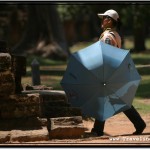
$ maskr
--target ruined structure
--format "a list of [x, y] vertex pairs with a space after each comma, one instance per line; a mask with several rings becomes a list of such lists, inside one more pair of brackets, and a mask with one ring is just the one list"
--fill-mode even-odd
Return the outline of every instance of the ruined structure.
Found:
[[0, 143], [22, 142], [41, 141], [49, 140], [55, 138], [63, 139], [64, 138], [76, 138], [81, 137], [85, 130], [82, 121], [81, 113], [79, 108], [75, 108], [71, 107], [67, 101], [67, 98], [64, 91], [56, 91], [48, 88], [42, 89], [44, 88], [38, 88], [35, 86], [27, 87], [24, 91], [21, 84], [21, 79], [22, 75], [25, 75], [26, 71], [25, 58], [22, 56], [16, 56], [12, 55], [2, 47], [0, 51]]

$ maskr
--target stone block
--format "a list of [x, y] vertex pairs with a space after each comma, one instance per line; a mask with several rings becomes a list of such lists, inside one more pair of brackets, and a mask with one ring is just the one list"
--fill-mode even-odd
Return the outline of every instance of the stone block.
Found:
[[17, 129], [22, 130], [27, 130], [31, 129], [29, 130], [41, 129], [43, 125], [44, 126], [47, 127], [48, 124], [47, 119], [47, 118], [31, 117], [27, 117], [25, 118], [18, 118], [4, 119], [0, 119], [0, 131], [8, 131]]
[[5, 72], [0, 72], [0, 95], [4, 95], [13, 94], [15, 93], [15, 82], [14, 75], [10, 72], [12, 71], [3, 71]]
[[46, 100], [56, 101], [59, 100], [63, 100], [67, 102], [67, 97], [64, 91], [57, 90], [53, 90], [47, 91], [49, 90], [43, 90], [45, 91], [41, 91], [39, 92], [41, 100], [41, 101]]
[[83, 125], [82, 118], [81, 116], [73, 116], [71, 117], [65, 117], [51, 118], [49, 119], [49, 123], [48, 127], [50, 139], [63, 139], [70, 138], [68, 139], [75, 138], [80, 138], [84, 133], [85, 129]]
[[0, 131], [0, 144], [7, 143], [10, 141], [10, 132], [8, 131]]
[[11, 57], [12, 57], [11, 61], [12, 59], [12, 71], [14, 72], [15, 76], [22, 76], [26, 75], [26, 57], [25, 56], [17, 55], [12, 54]]
[[56, 117], [64, 117], [77, 116], [81, 116], [81, 110], [78, 108], [74, 107], [70, 107], [56, 106], [53, 106], [49, 107], [45, 107], [41, 109], [41, 117], [55, 118]]
[[0, 72], [3, 71], [10, 70], [11, 68], [11, 55], [8, 53], [0, 53]]
[[47, 118], [43, 118], [37, 117], [38, 121], [40, 122], [41, 126], [47, 126], [48, 124]]
[[26, 91], [31, 90], [52, 90], [53, 88], [52, 87], [48, 87], [45, 85], [40, 85], [34, 86], [26, 84], [28, 85], [25, 86], [25, 90], [28, 90]]
[[49, 140], [49, 134], [47, 128], [48, 127], [42, 127], [41, 129], [29, 130], [13, 130], [9, 133], [11, 133], [10, 137], [10, 141], [13, 142], [28, 142], [41, 141], [45, 141]]
[[17, 95], [11, 95], [7, 98], [3, 97], [0, 101], [0, 118], [17, 118], [26, 117], [35, 116], [37, 117], [41, 115], [40, 100], [39, 95], [33, 94], [27, 94], [29, 95], [23, 94], [19, 94]]
[[52, 100], [48, 101], [50, 100], [44, 100], [41, 104], [41, 106], [42, 108], [47, 110], [47, 108], [48, 110], [50, 106], [50, 108], [54, 106], [55, 107], [70, 107], [70, 104], [62, 100], [54, 101], [50, 101]]

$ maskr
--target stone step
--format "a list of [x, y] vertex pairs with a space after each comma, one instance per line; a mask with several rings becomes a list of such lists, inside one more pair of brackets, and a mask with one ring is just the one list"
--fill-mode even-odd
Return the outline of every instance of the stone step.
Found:
[[23, 118], [5, 119], [0, 119], [0, 143], [18, 142], [24, 142], [41, 141], [49, 140], [49, 134], [47, 129], [48, 123], [47, 118], [31, 117], [26, 117], [28, 118]]
[[4, 119], [0, 119], [0, 131], [1, 131], [18, 130], [16, 129], [20, 130], [24, 130], [31, 129], [29, 130], [33, 129], [31, 130], [39, 129], [43, 126], [47, 127], [48, 124], [47, 119], [47, 118], [31, 117], [28, 117], [24, 118], [18, 118]]
[[0, 102], [0, 118], [15, 118], [28, 117], [32, 116], [39, 117], [41, 115], [40, 100], [39, 95], [37, 94], [19, 94], [15, 95], [11, 95], [8, 97], [1, 97]]
[[52, 87], [48, 87], [44, 85], [38, 85], [34, 86], [26, 84], [28, 85], [25, 86], [25, 90], [23, 91], [22, 92], [22, 93], [27, 94], [36, 93], [40, 93], [41, 91], [44, 92], [44, 91], [49, 92], [53, 89]]
[[28, 130], [20, 130], [16, 129], [18, 130], [4, 131], [0, 131], [0, 143], [5, 143], [18, 142], [16, 143], [21, 142], [28, 142], [43, 141], [48, 141], [49, 139], [49, 133], [47, 129], [47, 127], [41, 127], [40, 129], [30, 130], [26, 129]]
[[49, 139], [49, 134], [47, 128], [48, 127], [41, 127], [41, 129], [33, 130], [25, 130], [27, 131], [21, 130], [13, 130], [9, 133], [11, 133], [10, 140], [10, 141], [15, 142], [15, 141], [20, 142], [26, 142], [41, 141], [48, 141]]
[[41, 113], [41, 117], [45, 117], [43, 118], [47, 117], [49, 118], [64, 117], [77, 116], [81, 116], [81, 110], [79, 108], [71, 107], [64, 107], [58, 106], [60, 107], [56, 106], [49, 106], [45, 107], [44, 108], [42, 107]]
[[13, 94], [15, 93], [15, 80], [13, 72], [12, 74], [10, 70], [6, 71], [0, 72], [0, 96], [4, 95]]
[[10, 131], [0, 131], [0, 144], [5, 143], [6, 143], [10, 142]]
[[49, 90], [44, 90], [39, 92], [41, 100], [42, 101], [47, 100], [51, 101], [50, 100], [52, 101], [63, 100], [67, 102], [67, 97], [64, 91], [58, 90], [53, 90], [47, 91]]
[[70, 138], [68, 139], [75, 138], [80, 138], [84, 133], [85, 129], [83, 125], [82, 118], [81, 116], [73, 116], [71, 117], [64, 117], [52, 118], [48, 119], [49, 125], [48, 123], [48, 127], [49, 135], [50, 139], [63, 139]]
[[43, 107], [46, 109], [48, 107], [56, 106], [61, 107], [70, 107], [70, 104], [64, 101], [65, 100], [60, 100], [54, 101], [44, 100], [42, 104], [42, 108]]
[[25, 91], [36, 90], [52, 90], [53, 88], [52, 87], [48, 87], [44, 85], [38, 85], [34, 86], [30, 85], [27, 84], [25, 87]]

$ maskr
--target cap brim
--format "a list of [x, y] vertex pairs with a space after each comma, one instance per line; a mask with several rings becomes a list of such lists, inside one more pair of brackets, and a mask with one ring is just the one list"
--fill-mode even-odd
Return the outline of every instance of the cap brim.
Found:
[[98, 14], [97, 13], [98, 17], [102, 18], [102, 17], [107, 15], [102, 14]]

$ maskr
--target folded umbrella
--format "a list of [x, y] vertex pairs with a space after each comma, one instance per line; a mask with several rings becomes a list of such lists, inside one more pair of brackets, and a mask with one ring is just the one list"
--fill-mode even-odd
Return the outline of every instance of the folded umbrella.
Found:
[[126, 110], [130, 108], [132, 104], [136, 91], [140, 82], [141, 78], [136, 68], [128, 50], [120, 49], [110, 45], [104, 43], [99, 41], [75, 53], [71, 54], [66, 70], [62, 79], [61, 84], [66, 94], [71, 105], [75, 107], [80, 107], [83, 114], [87, 116], [93, 117], [101, 121], [103, 121], [112, 116], [116, 114]]

